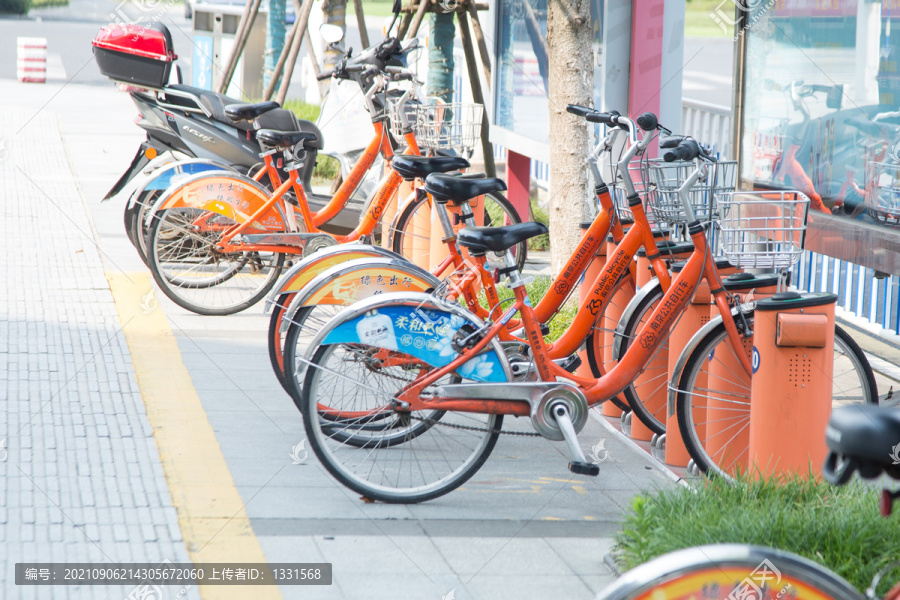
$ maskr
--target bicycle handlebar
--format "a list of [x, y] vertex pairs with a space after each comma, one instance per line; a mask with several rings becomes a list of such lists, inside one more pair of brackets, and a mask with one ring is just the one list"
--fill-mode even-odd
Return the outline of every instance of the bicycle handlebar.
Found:
[[657, 116], [651, 112], [646, 112], [639, 116], [636, 120], [637, 125], [643, 130], [647, 132], [657, 129], [659, 122]]
[[329, 69], [329, 70], [322, 72], [318, 75], [317, 74], [316, 78], [318, 81], [322, 81], [326, 79], [328, 79], [334, 76], [335, 70], [333, 69]]
[[685, 160], [683, 161], [693, 160], [704, 154], [698, 143], [694, 140], [689, 138], [679, 142], [675, 149], [665, 153], [663, 157], [666, 162], [672, 162], [676, 160]]
[[670, 149], [675, 148], [682, 142], [690, 138], [688, 136], [678, 135], [672, 135], [674, 136], [660, 137], [659, 140], [659, 149]]

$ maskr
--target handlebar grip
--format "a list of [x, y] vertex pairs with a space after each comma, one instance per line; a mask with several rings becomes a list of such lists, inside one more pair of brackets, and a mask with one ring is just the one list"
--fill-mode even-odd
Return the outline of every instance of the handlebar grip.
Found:
[[593, 112], [586, 115], [585, 117], [587, 121], [591, 122], [604, 124], [610, 126], [618, 123], [613, 119], [619, 115], [613, 115], [609, 113]]
[[328, 71], [322, 72], [318, 75], [317, 74], [316, 78], [318, 81], [322, 81], [329, 78], [333, 77], [334, 73], [334, 69], [329, 69]]
[[665, 153], [663, 157], [666, 162], [672, 162], [676, 160], [684, 160], [684, 161], [696, 159], [700, 155], [701, 151], [698, 143], [691, 139], [682, 140], [675, 149]]
[[674, 136], [662, 137], [659, 138], [659, 149], [669, 149], [677, 147], [681, 142], [685, 141], [689, 137], [681, 135], [672, 135]]
[[577, 116], [584, 117], [591, 113], [595, 112], [593, 108], [584, 107], [579, 105], [569, 104], [566, 108], [567, 112]]
[[656, 129], [659, 124], [657, 116], [650, 112], [646, 112], [639, 116], [636, 120], [637, 125], [644, 131], [651, 131]]

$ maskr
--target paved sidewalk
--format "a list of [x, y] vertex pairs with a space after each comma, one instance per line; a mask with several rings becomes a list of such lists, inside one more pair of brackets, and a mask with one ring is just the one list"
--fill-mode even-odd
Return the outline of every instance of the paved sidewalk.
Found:
[[4, 251], [0, 256], [0, 461], [0, 537], [4, 559], [0, 574], [0, 595], [4, 598], [124, 598], [132, 588], [104, 587], [15, 588], [13, 563], [29, 561], [141, 562], [184, 561], [188, 558], [143, 404], [88, 215], [68, 163], [54, 112], [5, 107], [0, 112], [0, 207], [4, 228]]
[[[267, 318], [256, 308], [228, 317], [202, 317], [180, 310], [159, 293], [148, 295], [147, 272], [123, 234], [121, 202], [98, 201], [127, 166], [141, 139], [130, 100], [110, 87], [67, 85], [28, 86], [0, 79], [0, 103], [17, 105], [15, 115], [39, 113], [34, 123], [9, 140], [10, 157], [1, 164], [7, 196], [10, 182], [32, 196], [1, 197], [4, 215], [14, 241], [7, 257], [10, 284], [1, 314], [13, 324], [26, 317], [35, 327], [70, 327], [76, 318], [90, 319], [88, 347], [101, 352], [83, 371], [98, 371], [96, 387], [86, 374], [84, 394], [71, 405], [55, 399], [35, 418], [54, 423], [57, 405], [87, 413], [82, 429], [61, 427], [53, 444], [73, 456], [54, 473], [90, 486], [95, 503], [106, 502], [108, 469], [121, 496], [131, 493], [116, 510], [89, 512], [88, 519], [99, 531], [98, 545], [116, 560], [186, 560], [204, 546], [202, 512], [226, 496], [240, 501], [238, 522], [247, 524], [245, 541], [259, 544], [268, 562], [332, 562], [335, 585], [325, 588], [279, 588], [282, 598], [387, 598], [396, 599], [591, 598], [614, 578], [604, 561], [624, 511], [638, 491], [676, 485], [649, 458], [593, 419], [580, 436], [582, 445], [605, 457], [599, 478], [578, 478], [567, 471], [565, 445], [532, 438], [503, 437], [483, 469], [465, 487], [435, 501], [415, 506], [368, 505], [324, 473], [314, 456], [292, 451], [304, 439], [301, 417], [273, 376], [266, 351]], [[60, 223], [46, 228], [34, 216], [45, 207], [43, 194], [31, 190], [16, 164], [30, 174], [38, 158], [21, 152], [45, 148], [41, 159], [54, 165], [52, 176], [31, 176], [65, 212], [52, 211]], [[216, 493], [198, 514], [196, 486], [178, 465], [192, 452], [209, 458], [209, 472], [195, 475], [215, 479]], [[171, 371], [155, 369], [146, 326], [141, 343], [135, 343], [136, 326], [152, 316], [160, 330]], [[21, 463], [22, 447], [14, 437], [20, 421], [38, 409], [8, 402], [10, 416], [2, 434], [11, 437], [8, 473]], [[160, 421], [160, 403], [174, 404], [187, 397], [183, 441], [174, 441], [166, 421]], [[23, 510], [1, 535], [8, 565], [26, 555], [15, 532], [29, 515]], [[162, 529], [133, 501], [135, 480], [153, 491], [166, 527]], [[130, 451], [124, 421], [129, 421], [144, 476], [139, 480], [113, 470]], [[109, 369], [120, 369], [129, 386], [127, 401], [101, 385]], [[122, 598], [110, 588], [94, 588], [83, 595], [55, 587], [53, 598]], [[66, 511], [86, 510], [78, 487], [55, 501]], [[36, 367], [22, 376], [38, 390], [51, 373]], [[83, 555], [62, 545], [51, 558], [74, 561]], [[17, 336], [5, 359], [23, 363]], [[47, 353], [64, 365], [64, 346], [50, 345]], [[527, 421], [508, 419], [510, 430], [529, 431]], [[31, 441], [33, 448], [46, 447], [47, 428]], [[98, 238], [94, 238], [78, 191], [87, 203]], [[179, 382], [174, 399], [162, 392], [173, 378]], [[155, 445], [141, 399], [146, 403], [157, 434]], [[147, 522], [154, 524], [157, 540], [142, 538]], [[78, 455], [78, 434], [87, 440], [88, 452]], [[19, 130], [12, 123], [0, 135], [9, 136]], [[8, 586], [7, 598], [23, 592]], [[28, 312], [51, 304], [54, 311]], [[124, 519], [124, 529], [106, 525]], [[243, 552], [243, 541], [234, 543], [235, 552]], [[136, 394], [135, 370], [142, 389]], [[64, 148], [69, 162], [56, 155]], [[11, 565], [4, 584], [11, 586]], [[107, 560], [89, 553], [90, 560]]]

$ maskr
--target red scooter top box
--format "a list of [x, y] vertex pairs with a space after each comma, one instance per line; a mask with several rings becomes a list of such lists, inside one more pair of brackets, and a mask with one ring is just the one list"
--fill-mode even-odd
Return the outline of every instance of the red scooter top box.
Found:
[[147, 87], [161, 88], [168, 82], [171, 65], [178, 56], [174, 53], [171, 35], [164, 25], [158, 23], [149, 28], [137, 25], [121, 25], [113, 24], [102, 28], [92, 42], [94, 55], [101, 73], [115, 80]]

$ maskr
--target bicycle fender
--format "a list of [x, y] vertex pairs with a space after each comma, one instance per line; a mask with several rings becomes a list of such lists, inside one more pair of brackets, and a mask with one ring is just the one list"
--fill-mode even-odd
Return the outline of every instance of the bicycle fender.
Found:
[[281, 294], [286, 293], [298, 292], [314, 278], [324, 271], [351, 260], [366, 258], [383, 258], [402, 259], [401, 255], [381, 247], [362, 244], [341, 244], [320, 249], [299, 261], [283, 274], [280, 280], [269, 294], [264, 311], [268, 312]]
[[125, 212], [126, 216], [136, 209], [145, 191], [165, 190], [175, 183], [191, 175], [202, 172], [215, 171], [236, 171], [231, 166], [208, 159], [188, 159], [164, 164], [143, 177], [126, 202]]
[[621, 345], [624, 338], [625, 328], [640, 304], [645, 297], [649, 296], [658, 291], [660, 287], [660, 283], [658, 279], [654, 278], [638, 290], [626, 306], [617, 325], [615, 338], [613, 343], [612, 356], [618, 356], [621, 349]]
[[[433, 367], [444, 367], [459, 356], [452, 344], [454, 338], [462, 337], [483, 326], [482, 321], [461, 306], [424, 293], [400, 292], [374, 296], [356, 303], [335, 317], [316, 336], [307, 351], [307, 361], [319, 345], [339, 343], [362, 343], [391, 350], [401, 351]], [[507, 382], [513, 379], [509, 364], [498, 339], [493, 337], [485, 351], [464, 363], [456, 372], [463, 378], [485, 382]]]
[[441, 284], [440, 280], [429, 272], [403, 259], [370, 257], [364, 257], [337, 265], [322, 271], [305, 285], [292, 300], [288, 310], [281, 322], [283, 332], [301, 308], [316, 305], [350, 305], [365, 298], [392, 292], [421, 292], [436, 288]]
[[170, 163], [154, 171], [148, 181], [137, 189], [138, 193], [148, 190], [164, 190], [188, 176], [203, 172], [218, 171], [237, 172], [235, 168], [222, 162], [208, 159], [191, 159]]
[[[160, 210], [175, 208], [193, 208], [207, 210], [224, 216], [238, 223], [245, 223], [269, 200], [271, 192], [254, 180], [239, 173], [228, 173], [211, 171], [195, 174], [167, 189], [153, 207], [151, 218]], [[257, 220], [249, 224], [257, 231], [286, 231], [282, 216], [274, 208]]]

